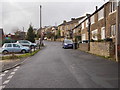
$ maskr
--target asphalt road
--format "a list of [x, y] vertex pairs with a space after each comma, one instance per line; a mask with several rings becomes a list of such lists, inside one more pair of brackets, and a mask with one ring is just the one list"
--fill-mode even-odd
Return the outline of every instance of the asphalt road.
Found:
[[60, 42], [46, 42], [44, 43], [48, 46], [47, 47], [39, 52], [34, 56], [25, 61], [18, 69], [13, 71], [15, 71], [15, 73], [11, 72], [11, 74], [14, 76], [7, 82], [6, 80], [6, 84], [5, 88], [117, 88], [118, 86], [118, 65], [117, 63], [113, 61], [107, 60], [103, 58], [96, 56], [77, 50], [67, 49], [63, 49]]

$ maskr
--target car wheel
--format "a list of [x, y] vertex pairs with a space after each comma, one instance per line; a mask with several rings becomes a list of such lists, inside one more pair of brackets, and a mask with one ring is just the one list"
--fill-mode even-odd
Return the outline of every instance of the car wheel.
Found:
[[9, 53], [8, 52], [7, 50], [6, 50], [5, 50], [2, 52], [4, 55]]
[[25, 52], [26, 54], [26, 50], [25, 50], [20, 51], [24, 54]]
[[62, 47], [65, 49], [66, 49], [66, 47]]
[[30, 46], [31, 49], [35, 49], [34, 48], [33, 44], [32, 46]]

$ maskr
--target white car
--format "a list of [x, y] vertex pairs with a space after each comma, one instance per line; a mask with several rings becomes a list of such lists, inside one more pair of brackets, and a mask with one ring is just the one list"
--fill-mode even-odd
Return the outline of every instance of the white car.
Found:
[[18, 43], [24, 46], [27, 46], [31, 48], [34, 48], [38, 45], [35, 43], [33, 43], [27, 40], [19, 40], [15, 43]]

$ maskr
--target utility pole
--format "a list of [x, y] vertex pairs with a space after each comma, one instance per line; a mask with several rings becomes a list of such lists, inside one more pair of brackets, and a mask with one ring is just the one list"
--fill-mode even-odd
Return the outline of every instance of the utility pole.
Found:
[[42, 43], [43, 41], [43, 36], [44, 38], [43, 33], [42, 31], [41, 33], [42, 27], [42, 9], [41, 11], [42, 7], [40, 4], [40, 43], [39, 48], [40, 50], [40, 46], [44, 43]]
[[42, 19], [41, 21], [42, 17], [41, 10], [42, 6], [40, 4], [40, 30], [42, 26]]
[[24, 31], [24, 26], [23, 28], [23, 33]]
[[117, 10], [116, 15], [116, 40], [115, 49], [116, 53], [115, 51], [116, 59], [117, 63], [118, 61], [118, 36], [119, 24], [119, 0], [117, 0], [116, 4], [117, 2], [117, 8], [116, 12]]
[[87, 22], [88, 26], [88, 51], [90, 51], [90, 29], [91, 23], [90, 18], [90, 14], [86, 14], [86, 15], [88, 19], [88, 24]]

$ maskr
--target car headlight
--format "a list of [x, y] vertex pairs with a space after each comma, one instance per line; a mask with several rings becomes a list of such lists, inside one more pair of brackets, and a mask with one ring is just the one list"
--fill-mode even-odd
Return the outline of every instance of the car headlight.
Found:
[[63, 44], [66, 45], [67, 45], [67, 43]]

